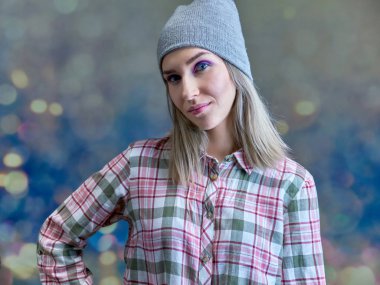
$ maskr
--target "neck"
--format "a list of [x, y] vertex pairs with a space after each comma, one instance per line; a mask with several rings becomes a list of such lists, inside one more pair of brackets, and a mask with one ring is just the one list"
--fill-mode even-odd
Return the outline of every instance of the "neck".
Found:
[[212, 156], [216, 158], [219, 162], [223, 161], [224, 157], [236, 151], [237, 146], [233, 137], [232, 131], [232, 126], [225, 124], [216, 128], [212, 130], [207, 131], [208, 139], [209, 140], [207, 148], [207, 153]]

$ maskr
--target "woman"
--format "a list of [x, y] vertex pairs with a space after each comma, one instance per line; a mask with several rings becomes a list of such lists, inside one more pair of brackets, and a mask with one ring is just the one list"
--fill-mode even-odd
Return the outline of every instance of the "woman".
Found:
[[300, 165], [285, 156], [287, 148], [275, 129], [265, 108], [254, 87], [237, 9], [232, 0], [197, 0], [186, 6], [179, 6], [164, 27], [158, 43], [158, 60], [167, 91], [174, 128], [168, 137], [136, 142], [83, 183], [46, 221], [41, 230], [38, 248], [38, 263], [43, 284], [92, 284], [91, 274], [83, 262], [81, 253], [86, 243], [86, 239], [102, 227], [123, 219], [129, 221], [130, 229], [125, 252], [126, 271], [123, 284], [325, 284], [317, 195], [312, 176]]

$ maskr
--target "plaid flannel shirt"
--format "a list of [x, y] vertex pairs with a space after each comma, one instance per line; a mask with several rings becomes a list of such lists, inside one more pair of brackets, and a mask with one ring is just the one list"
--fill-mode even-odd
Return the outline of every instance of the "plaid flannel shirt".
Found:
[[122, 219], [129, 220], [130, 229], [125, 251], [126, 270], [123, 284], [325, 284], [317, 194], [312, 176], [302, 166], [287, 158], [274, 167], [262, 170], [247, 165], [242, 150], [228, 156], [220, 163], [205, 154], [201, 159], [204, 163], [204, 171], [201, 178], [186, 187], [172, 183], [168, 176], [168, 163], [170, 148], [168, 138], [136, 142], [84, 182], [45, 222], [41, 229], [38, 246], [38, 264], [42, 284], [92, 284], [92, 275], [83, 262], [82, 251], [86, 244], [86, 239], [101, 227]]

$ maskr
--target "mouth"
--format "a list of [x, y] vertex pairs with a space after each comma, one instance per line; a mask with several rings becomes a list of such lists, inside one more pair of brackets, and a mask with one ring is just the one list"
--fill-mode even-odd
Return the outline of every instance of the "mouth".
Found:
[[198, 114], [204, 111], [211, 103], [210, 102], [208, 103], [204, 103], [192, 106], [188, 109], [188, 112], [193, 114], [194, 115]]

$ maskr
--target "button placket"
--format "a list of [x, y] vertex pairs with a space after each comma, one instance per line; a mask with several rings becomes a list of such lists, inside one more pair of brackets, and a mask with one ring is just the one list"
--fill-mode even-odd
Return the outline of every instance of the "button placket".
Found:
[[211, 173], [210, 175], [210, 179], [213, 181], [217, 180], [218, 176], [218, 174], [216, 173]]
[[205, 264], [209, 262], [211, 258], [208, 254], [205, 254], [201, 259], [203, 264]]
[[207, 185], [205, 191], [203, 199], [203, 217], [202, 223], [201, 246], [201, 252], [199, 256], [200, 267], [199, 268], [199, 278], [200, 284], [210, 284], [207, 282], [210, 282], [213, 270], [213, 261], [212, 263], [213, 255], [213, 245], [215, 234], [214, 207], [219, 183], [218, 178], [218, 164], [213, 160], [209, 160], [206, 168], [205, 173], [208, 177]]
[[218, 163], [214, 160], [210, 160], [208, 166], [209, 177], [211, 181], [213, 181], [217, 180], [219, 175], [218, 170]]
[[205, 204], [206, 212], [206, 217], [211, 220], [213, 218], [214, 214], [214, 207], [211, 201], [209, 201]]
[[211, 181], [215, 181], [218, 179], [219, 173], [218, 175], [217, 165], [215, 164], [211, 164], [209, 170], [209, 177]]

